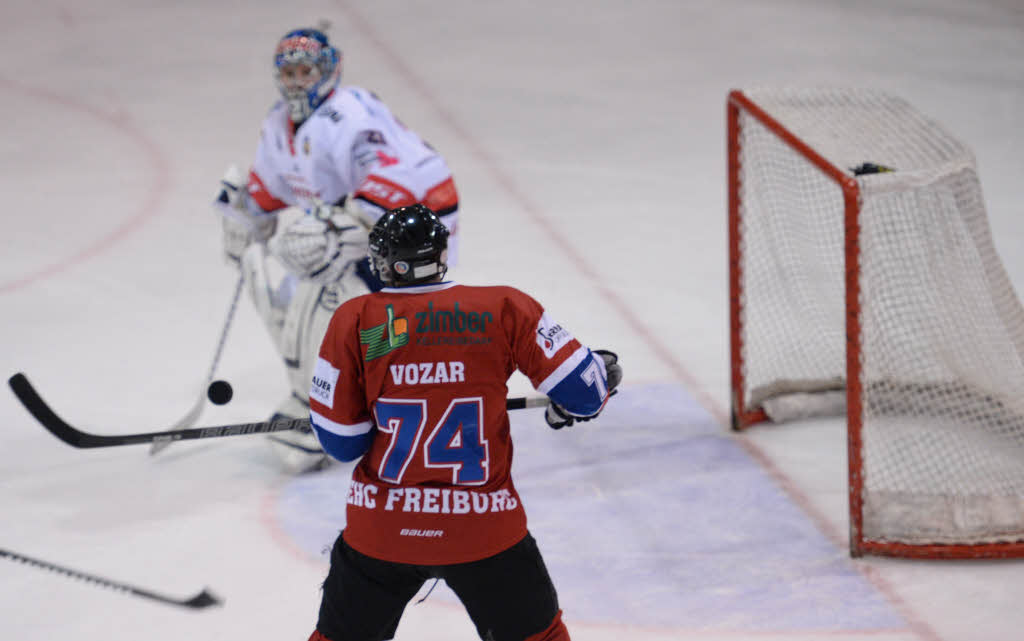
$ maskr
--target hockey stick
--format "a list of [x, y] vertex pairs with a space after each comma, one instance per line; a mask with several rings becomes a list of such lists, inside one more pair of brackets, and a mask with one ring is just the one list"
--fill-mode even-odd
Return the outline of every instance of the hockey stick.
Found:
[[545, 396], [540, 397], [512, 397], [506, 399], [506, 410], [512, 410], [525, 409], [543, 407], [547, 406], [549, 399]]
[[[223, 351], [229, 329], [231, 325], [238, 305], [245, 281], [244, 272], [241, 272], [234, 292], [226, 319], [224, 323], [210, 368], [205, 383], [195, 404], [187, 414], [169, 428], [175, 430], [193, 426], [200, 416], [205, 405], [209, 386], [212, 382]], [[168, 446], [172, 441], [154, 441], [151, 446], [149, 454], [153, 456]]]
[[221, 605], [222, 601], [205, 587], [199, 594], [187, 599], [178, 599], [158, 594], [148, 590], [54, 564], [16, 553], [0, 548], [0, 557], [58, 573], [74, 579], [79, 579], [121, 592], [164, 603], [192, 609], [201, 609], [216, 605]]
[[[297, 429], [310, 430], [309, 418], [297, 418], [260, 422], [194, 428], [176, 429], [152, 432], [116, 435], [99, 435], [81, 431], [65, 422], [42, 399], [23, 373], [17, 373], [7, 381], [13, 392], [26, 409], [50, 432], [59, 439], [76, 448], [91, 448], [209, 438], [249, 434], [267, 433]], [[548, 402], [547, 397], [520, 397], [506, 399], [506, 407], [511, 410], [544, 407]]]

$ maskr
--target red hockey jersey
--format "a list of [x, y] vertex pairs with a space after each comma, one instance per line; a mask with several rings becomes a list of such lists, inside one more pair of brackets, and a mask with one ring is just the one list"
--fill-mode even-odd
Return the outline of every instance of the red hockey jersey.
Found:
[[335, 313], [322, 345], [310, 395], [312, 424], [326, 451], [333, 454], [357, 441], [361, 443], [349, 460], [366, 450], [354, 472], [347, 498], [347, 524], [343, 535], [349, 545], [367, 555], [388, 561], [429, 565], [459, 563], [485, 558], [512, 546], [526, 534], [526, 516], [510, 475], [513, 451], [506, 405], [507, 381], [517, 368], [538, 388], [575, 415], [591, 415], [600, 410], [608, 395], [604, 362], [548, 316], [533, 298], [512, 287], [474, 287], [445, 283], [387, 289], [348, 300]]

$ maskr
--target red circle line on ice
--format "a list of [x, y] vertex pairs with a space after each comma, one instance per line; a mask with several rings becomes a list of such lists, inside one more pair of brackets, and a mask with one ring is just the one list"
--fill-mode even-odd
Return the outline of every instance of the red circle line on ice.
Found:
[[124, 113], [110, 113], [68, 96], [17, 82], [0, 75], [0, 87], [8, 91], [14, 92], [85, 115], [128, 138], [141, 150], [150, 168], [151, 184], [142, 202], [134, 208], [134, 212], [104, 236], [90, 242], [84, 247], [64, 256], [59, 256], [31, 272], [0, 283], [0, 294], [5, 294], [23, 288], [67, 270], [79, 264], [104, 253], [142, 226], [158, 213], [169, 189], [169, 161], [160, 146], [133, 124], [129, 115]]

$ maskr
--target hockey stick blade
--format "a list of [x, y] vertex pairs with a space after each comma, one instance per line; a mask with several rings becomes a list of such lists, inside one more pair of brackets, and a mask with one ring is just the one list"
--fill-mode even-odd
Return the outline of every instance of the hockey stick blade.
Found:
[[246, 423], [229, 425], [117, 435], [100, 435], [83, 432], [68, 424], [55, 413], [39, 395], [23, 373], [17, 373], [9, 379], [8, 383], [15, 395], [30, 413], [50, 432], [59, 439], [76, 448], [93, 448], [171, 441], [284, 431], [309, 427], [309, 418], [283, 419], [271, 422]]
[[30, 557], [0, 548], [0, 557], [4, 557], [10, 560], [57, 573], [75, 579], [81, 580], [117, 591], [167, 604], [192, 609], [203, 609], [208, 607], [222, 604], [221, 600], [209, 590], [204, 588], [199, 594], [187, 599], [178, 599], [159, 594], [148, 590], [65, 567]]
[[[13, 392], [26, 409], [50, 432], [59, 439], [76, 448], [95, 448], [160, 442], [209, 438], [276, 432], [296, 429], [304, 431], [311, 429], [309, 418], [280, 419], [272, 421], [127, 434], [111, 435], [100, 435], [81, 431], [65, 422], [44, 401], [22, 372], [11, 376], [8, 382]], [[506, 407], [510, 410], [544, 407], [548, 402], [547, 397], [519, 397], [506, 399]]]

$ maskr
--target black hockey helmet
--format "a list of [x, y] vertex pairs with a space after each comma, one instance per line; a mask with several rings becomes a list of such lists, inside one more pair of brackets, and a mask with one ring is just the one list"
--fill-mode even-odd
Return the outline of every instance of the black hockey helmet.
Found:
[[421, 203], [390, 210], [378, 220], [369, 234], [369, 253], [371, 271], [387, 286], [397, 286], [410, 285], [443, 278], [447, 270], [447, 249], [448, 229], [434, 212]]

